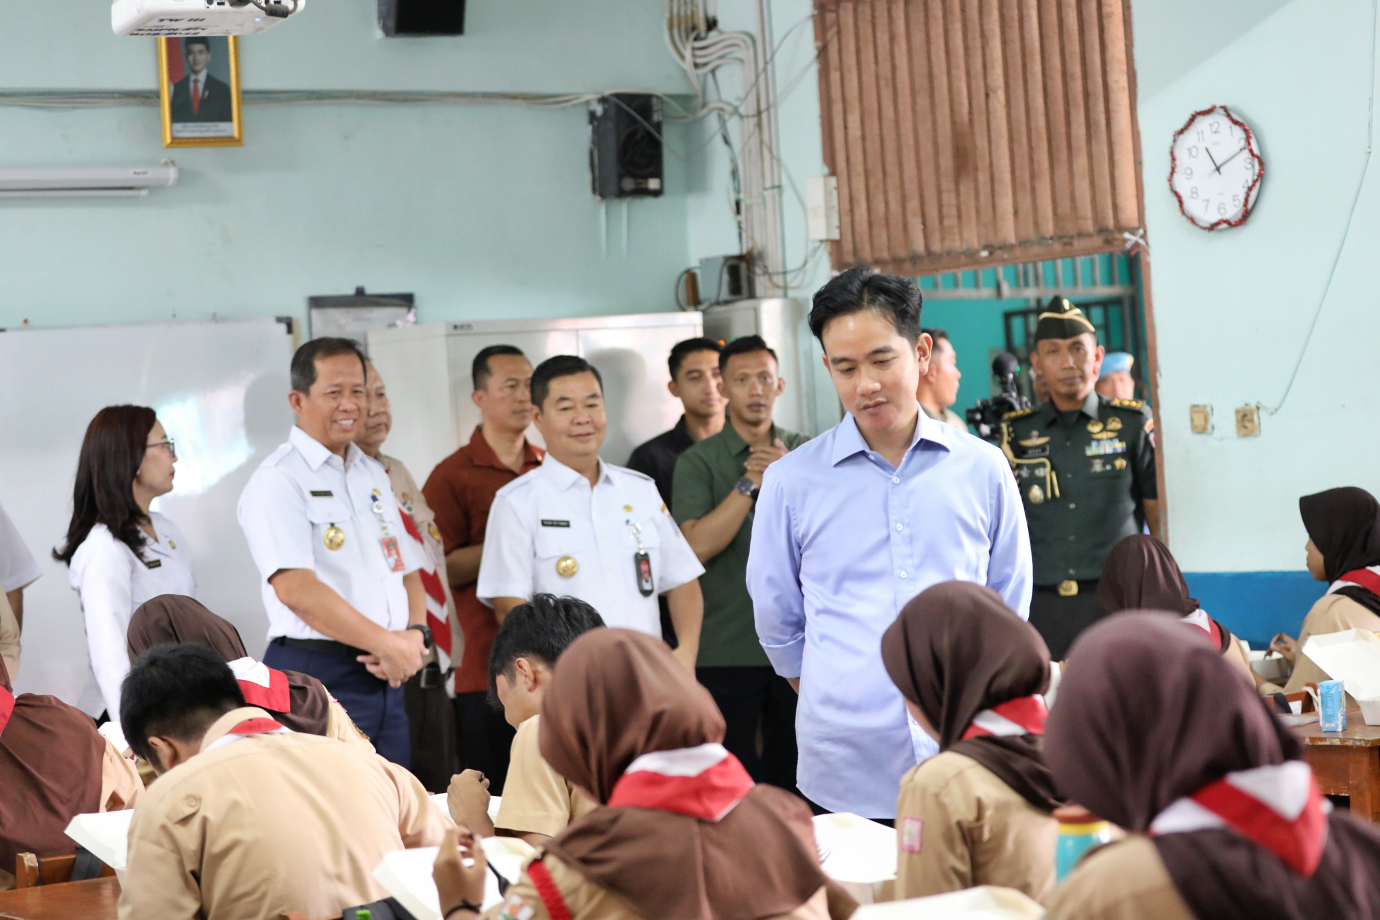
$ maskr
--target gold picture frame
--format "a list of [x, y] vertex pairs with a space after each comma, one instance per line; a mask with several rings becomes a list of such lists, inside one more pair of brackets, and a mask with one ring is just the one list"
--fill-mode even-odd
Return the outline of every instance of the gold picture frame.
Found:
[[[242, 111], [237, 39], [234, 35], [209, 37], [157, 38], [159, 69], [160, 103], [164, 147], [192, 147], [239, 146], [243, 144]], [[199, 100], [192, 100], [191, 48], [203, 45], [205, 52], [196, 52], [200, 65]]]

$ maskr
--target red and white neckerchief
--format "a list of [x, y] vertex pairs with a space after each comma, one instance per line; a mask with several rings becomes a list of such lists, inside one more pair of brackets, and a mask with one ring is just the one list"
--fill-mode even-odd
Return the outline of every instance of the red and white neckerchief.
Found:
[[248, 656], [228, 663], [236, 678], [247, 704], [280, 713], [290, 712], [291, 698], [288, 680], [285, 674]]
[[1318, 866], [1327, 837], [1327, 816], [1332, 806], [1320, 793], [1311, 767], [1303, 761], [1291, 760], [1282, 764], [1265, 766], [1231, 773], [1193, 794], [1172, 803], [1155, 818], [1148, 829], [1152, 837], [1211, 829], [1230, 829], [1274, 853], [1298, 875], [1308, 879]]
[[1210, 638], [1216, 639], [1217, 635], [1212, 624], [1213, 622], [1205, 611], [1200, 608], [1192, 613], [1181, 618], [1181, 622], [1193, 625], [1201, 629], [1208, 634]]
[[1048, 710], [1043, 697], [1038, 694], [1011, 700], [977, 714], [962, 736], [964, 740], [984, 736], [1011, 737], [1029, 734], [1043, 735]]
[[286, 727], [274, 720], [265, 716], [251, 716], [235, 724], [225, 735], [208, 745], [201, 753], [206, 753], [229, 744], [253, 735], [291, 733]]
[[1326, 594], [1331, 594], [1342, 588], [1358, 586], [1380, 596], [1380, 566], [1372, 566], [1349, 571], [1342, 575], [1327, 588]]
[[425, 592], [428, 627], [432, 630], [433, 641], [438, 650], [439, 665], [443, 672], [451, 667], [452, 636], [448, 615], [446, 593], [437, 566], [433, 561], [430, 550], [422, 536], [409, 509], [400, 507], [402, 520], [406, 531], [421, 547], [424, 564], [419, 571]]
[[719, 821], [753, 789], [754, 782], [738, 759], [717, 742], [693, 747], [645, 754], [635, 759], [615, 785], [608, 803], [609, 807], [640, 807], [677, 813], [708, 821]]
[[12, 692], [0, 685], [0, 732], [1, 734], [11, 717], [15, 707], [16, 699]]

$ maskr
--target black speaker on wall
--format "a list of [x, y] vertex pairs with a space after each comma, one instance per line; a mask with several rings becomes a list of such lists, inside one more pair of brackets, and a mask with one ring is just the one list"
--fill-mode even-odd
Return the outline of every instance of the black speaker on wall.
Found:
[[380, 27], [386, 36], [439, 36], [464, 34], [465, 0], [379, 0], [379, 17]]
[[602, 97], [590, 104], [590, 156], [593, 191], [599, 198], [652, 197], [663, 195], [662, 99], [657, 95], [621, 93]]

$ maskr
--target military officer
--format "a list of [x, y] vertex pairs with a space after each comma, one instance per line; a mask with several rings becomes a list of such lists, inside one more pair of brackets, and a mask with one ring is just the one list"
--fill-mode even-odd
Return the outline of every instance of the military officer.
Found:
[[1116, 542], [1147, 527], [1156, 534], [1159, 526], [1152, 415], [1141, 400], [1102, 397], [1095, 390], [1104, 353], [1090, 321], [1064, 297], [1055, 297], [1038, 319], [1030, 365], [1048, 383], [1049, 399], [1040, 406], [1007, 415], [1002, 424], [1002, 446], [1018, 480], [1030, 532], [1035, 588], [1030, 607], [1030, 623], [1039, 630], [1055, 660], [1062, 660], [1078, 633], [1106, 614], [1096, 598], [1096, 585], [1106, 556]]
[[695, 668], [704, 603], [697, 578], [705, 571], [676, 525], [650, 476], [604, 463], [598, 455], [607, 427], [600, 374], [582, 358], [567, 355], [547, 359], [532, 373], [531, 388], [533, 421], [546, 443], [547, 455], [542, 465], [498, 490], [490, 510], [477, 586], [478, 600], [493, 607], [500, 620], [514, 607], [538, 593], [575, 596], [602, 613], [606, 623], [661, 636], [658, 595], [665, 594], [678, 643], [675, 656], [691, 669]]

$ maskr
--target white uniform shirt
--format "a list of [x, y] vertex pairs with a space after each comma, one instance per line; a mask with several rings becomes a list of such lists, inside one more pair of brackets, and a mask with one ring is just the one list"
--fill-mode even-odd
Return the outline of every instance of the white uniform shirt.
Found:
[[145, 534], [141, 560], [126, 544], [115, 538], [104, 524], [96, 524], [72, 556], [69, 573], [70, 584], [79, 594], [85, 622], [91, 665], [111, 720], [119, 722], [121, 684], [130, 667], [126, 631], [134, 611], [147, 600], [166, 594], [196, 597], [189, 547], [173, 521], [155, 511], [149, 516], [158, 538], [154, 541]]
[[39, 578], [42, 573], [35, 559], [29, 551], [11, 520], [0, 506], [0, 592], [6, 593], [24, 588]]
[[[392, 632], [406, 628], [409, 621], [408, 599], [402, 576], [421, 567], [420, 547], [407, 535], [384, 467], [350, 443], [344, 461], [295, 425], [287, 441], [271, 454], [251, 476], [238, 502], [238, 518], [261, 576], [261, 590], [269, 622], [268, 638], [331, 639], [309, 627], [279, 600], [268, 578], [283, 569], [308, 569], [339, 594], [364, 617]], [[385, 535], [395, 538], [404, 563], [402, 572], [393, 572], [382, 545]], [[334, 527], [344, 534], [343, 544], [333, 550], [326, 543], [326, 534]], [[384, 507], [382, 515], [374, 511], [375, 492]]]
[[[529, 598], [537, 593], [575, 596], [594, 606], [608, 626], [625, 627], [661, 636], [658, 596], [699, 577], [705, 571], [666, 508], [650, 476], [599, 461], [599, 483], [592, 488], [587, 478], [547, 454], [542, 466], [509, 483], [497, 492], [489, 514], [477, 591], [479, 600], [492, 607], [494, 597]], [[635, 560], [638, 544], [631, 524], [641, 526], [641, 544], [650, 558], [654, 594], [644, 597], [639, 590]], [[558, 562], [568, 557], [574, 560], [578, 569], [568, 577], [557, 572]]]

